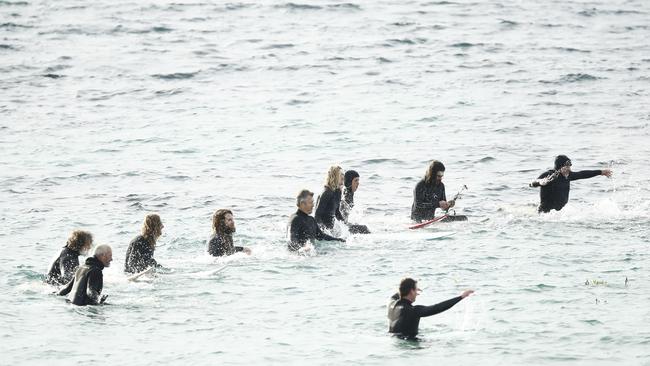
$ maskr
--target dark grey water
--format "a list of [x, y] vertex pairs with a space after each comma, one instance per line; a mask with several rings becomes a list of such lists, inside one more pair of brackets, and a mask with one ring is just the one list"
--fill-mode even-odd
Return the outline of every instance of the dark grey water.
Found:
[[[315, 364], [477, 363], [492, 364], [650, 364], [648, 247], [650, 98], [650, 5], [644, 1], [577, 2], [317, 1], [306, 3], [0, 1], [0, 244], [1, 355], [6, 364], [67, 364], [92, 361], [119, 364], [185, 363], [196, 364], [306, 363]], [[350, 237], [345, 245], [322, 244], [314, 257], [297, 257], [285, 252], [284, 228], [298, 190], [305, 187], [319, 192], [328, 167], [335, 163], [362, 173], [356, 217], [378, 234], [368, 237]], [[48, 264], [74, 228], [90, 229], [98, 242], [114, 246], [115, 265], [104, 272], [111, 306], [75, 309], [56, 297], [39, 281]], [[467, 223], [441, 224], [428, 231], [455, 231], [452, 237], [431, 241], [406, 231], [413, 188], [431, 158], [445, 161], [448, 195], [467, 183], [470, 189], [457, 210], [478, 219]], [[418, 277], [425, 289], [417, 303], [432, 304], [474, 287], [476, 294], [446, 313], [421, 321], [422, 342], [416, 345], [395, 340], [386, 334], [385, 306], [401, 277]], [[613, 168], [615, 176], [573, 183], [570, 204], [560, 214], [536, 215], [537, 191], [526, 186], [561, 153], [571, 156], [576, 169]], [[161, 214], [166, 228], [155, 257], [175, 272], [139, 283], [128, 283], [122, 273], [124, 253], [146, 212]], [[255, 254], [215, 261], [204, 253], [212, 211], [232, 207], [238, 223], [237, 242], [251, 247]], [[227, 270], [213, 275], [209, 272], [227, 262]]]

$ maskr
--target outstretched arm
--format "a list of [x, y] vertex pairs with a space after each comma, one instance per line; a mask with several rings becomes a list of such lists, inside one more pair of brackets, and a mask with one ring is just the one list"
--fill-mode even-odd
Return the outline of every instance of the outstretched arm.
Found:
[[610, 169], [605, 169], [601, 170], [586, 170], [575, 172], [571, 172], [569, 175], [569, 180], [573, 180], [586, 179], [601, 175], [608, 176], [606, 177], [611, 177], [612, 173]]
[[437, 304], [430, 306], [422, 306], [418, 305], [413, 307], [417, 315], [421, 317], [425, 317], [437, 314], [445, 311], [449, 309], [459, 302], [464, 298], [468, 296], [474, 292], [473, 290], [466, 290], [459, 296]]

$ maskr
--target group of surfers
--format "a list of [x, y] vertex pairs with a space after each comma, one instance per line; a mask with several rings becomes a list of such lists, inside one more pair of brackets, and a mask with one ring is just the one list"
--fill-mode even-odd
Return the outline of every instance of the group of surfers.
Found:
[[[307, 251], [312, 248], [311, 243], [315, 240], [346, 241], [324, 232], [333, 230], [336, 220], [346, 225], [352, 234], [366, 234], [371, 233], [367, 226], [349, 222], [350, 213], [354, 205], [354, 195], [359, 186], [360, 175], [354, 170], [343, 171], [340, 166], [331, 166], [328, 172], [323, 191], [314, 205], [314, 193], [306, 189], [300, 191], [296, 198], [297, 211], [290, 217], [288, 228], [288, 250], [293, 251]], [[69, 295], [69, 301], [76, 305], [96, 305], [104, 303], [107, 295], [101, 295], [103, 284], [103, 269], [109, 266], [113, 258], [111, 246], [104, 244], [96, 246], [92, 256], [88, 257], [82, 266], [79, 262], [79, 256], [88, 253], [93, 245], [93, 235], [87, 231], [74, 230], [57, 257], [50, 266], [46, 278], [47, 283], [61, 287], [57, 294], [64, 296]], [[466, 290], [459, 296], [432, 306], [412, 306], [419, 292], [416, 280], [406, 277], [400, 282], [398, 294], [393, 295], [388, 306], [389, 332], [404, 338], [413, 338], [417, 335], [419, 319], [447, 310], [474, 291]], [[610, 169], [573, 172], [571, 160], [566, 155], [560, 155], [555, 158], [554, 168], [545, 172], [530, 184], [531, 187], [541, 187], [539, 213], [562, 209], [568, 201], [571, 181], [602, 175], [609, 177], [613, 174]], [[424, 177], [417, 184], [414, 190], [411, 217], [416, 222], [433, 219], [437, 209], [446, 211], [455, 206], [454, 199], [447, 201], [443, 180], [445, 167], [442, 162], [434, 160], [429, 164]], [[157, 240], [161, 236], [164, 226], [158, 214], [147, 214], [143, 223], [141, 233], [131, 241], [126, 252], [124, 271], [130, 275], [138, 275], [150, 270], [164, 268], [154, 258]], [[236, 230], [233, 212], [227, 209], [219, 209], [212, 216], [212, 235], [207, 244], [207, 252], [213, 256], [228, 256], [240, 251], [251, 255], [251, 248], [234, 245], [233, 236]], [[315, 217], [310, 215], [316, 205]]]

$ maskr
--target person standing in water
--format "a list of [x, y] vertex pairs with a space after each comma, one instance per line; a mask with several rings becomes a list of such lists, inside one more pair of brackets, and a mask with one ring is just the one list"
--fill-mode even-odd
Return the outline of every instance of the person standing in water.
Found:
[[459, 296], [437, 304], [432, 306], [412, 305], [421, 290], [417, 287], [417, 281], [411, 278], [406, 278], [401, 281], [398, 293], [392, 296], [388, 308], [389, 332], [400, 338], [409, 339], [416, 339], [419, 329], [419, 322], [421, 317], [428, 317], [446, 311], [465, 298], [473, 293], [473, 290], [466, 290]]
[[148, 214], [144, 219], [141, 236], [139, 235], [131, 241], [126, 252], [125, 265], [124, 269], [126, 273], [139, 273], [151, 267], [158, 268], [162, 268], [153, 257], [156, 246], [157, 239], [162, 235], [162, 230], [164, 227], [158, 214]]
[[296, 203], [298, 210], [290, 217], [289, 224], [289, 241], [288, 248], [292, 251], [297, 251], [304, 248], [310, 242], [314, 240], [319, 240], [338, 241], [345, 242], [345, 239], [336, 238], [327, 234], [323, 233], [319, 226], [314, 218], [310, 216], [313, 210], [314, 205], [313, 198], [313, 192], [305, 189], [300, 192], [296, 199]]
[[540, 187], [540, 204], [538, 208], [539, 213], [546, 213], [555, 210], [559, 211], [568, 203], [570, 188], [570, 182], [576, 180], [591, 178], [596, 176], [603, 175], [609, 178], [612, 174], [611, 169], [593, 170], [586, 170], [575, 172], [571, 171], [572, 161], [565, 155], [558, 155], [555, 159], [554, 168], [543, 173], [534, 181], [530, 183], [530, 187]]
[[349, 224], [348, 221], [349, 215], [354, 206], [354, 194], [359, 187], [360, 179], [359, 173], [353, 170], [347, 170], [344, 176], [344, 186], [343, 199], [340, 205], [340, 211], [345, 222], [348, 225], [350, 233], [354, 234], [358, 233], [365, 234], [371, 233], [366, 225]]
[[103, 269], [110, 266], [112, 259], [112, 250], [110, 246], [104, 244], [96, 247], [93, 256], [86, 259], [85, 264], [78, 267], [72, 280], [62, 289], [58, 293], [61, 297], [70, 294], [69, 300], [75, 305], [83, 306], [86, 305], [98, 305], [104, 302], [107, 296], [100, 296], [103, 289]]
[[71, 234], [59, 255], [50, 266], [46, 278], [46, 283], [53, 285], [63, 285], [68, 283], [73, 277], [76, 270], [79, 265], [79, 255], [88, 253], [93, 243], [93, 238], [92, 234], [86, 231], [78, 230], [74, 230]]
[[341, 166], [331, 166], [328, 173], [323, 192], [319, 197], [316, 204], [316, 211], [314, 216], [318, 224], [323, 228], [331, 230], [334, 226], [335, 220], [345, 221], [340, 211], [341, 197], [342, 197], [341, 186], [343, 185], [344, 175]]
[[445, 187], [442, 181], [445, 171], [445, 167], [441, 161], [433, 160], [430, 164], [423, 179], [418, 182], [414, 190], [414, 198], [411, 213], [411, 219], [418, 222], [433, 219], [435, 215], [435, 210], [439, 208], [446, 211], [454, 206], [455, 202], [452, 200], [448, 202], [446, 199]]
[[213, 256], [226, 256], [231, 255], [237, 252], [243, 252], [250, 255], [251, 251], [248, 247], [234, 246], [233, 241], [233, 234], [236, 230], [234, 218], [231, 210], [225, 209], [221, 209], [216, 211], [213, 215], [212, 225], [213, 229], [213, 235], [208, 243], [208, 253]]

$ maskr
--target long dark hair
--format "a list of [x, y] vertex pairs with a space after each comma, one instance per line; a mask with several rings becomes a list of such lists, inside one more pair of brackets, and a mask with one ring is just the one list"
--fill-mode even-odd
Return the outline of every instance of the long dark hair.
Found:
[[214, 233], [221, 235], [227, 233], [227, 228], [225, 222], [225, 217], [228, 213], [232, 215], [232, 211], [228, 209], [219, 209], [213, 214], [212, 223], [212, 228]]
[[445, 167], [443, 163], [439, 161], [435, 160], [433, 160], [427, 169], [424, 179], [426, 183], [431, 185], [435, 184], [438, 171], [439, 172], [443, 172], [445, 171]]

